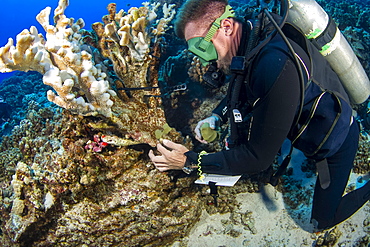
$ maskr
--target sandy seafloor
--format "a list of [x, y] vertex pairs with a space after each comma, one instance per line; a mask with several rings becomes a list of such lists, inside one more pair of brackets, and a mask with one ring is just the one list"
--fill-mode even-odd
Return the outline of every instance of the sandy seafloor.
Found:
[[[191, 246], [211, 247], [220, 246], [256, 246], [260, 247], [271, 246], [313, 246], [314, 242], [320, 235], [305, 230], [294, 220], [299, 219], [303, 220], [303, 227], [310, 229], [313, 227], [309, 223], [310, 209], [304, 208], [297, 210], [293, 215], [288, 213], [284, 205], [281, 194], [275, 191], [273, 187], [267, 186], [270, 202], [264, 203], [260, 194], [254, 193], [244, 193], [238, 195], [238, 199], [242, 204], [241, 211], [246, 210], [252, 210], [256, 222], [255, 227], [257, 232], [253, 233], [241, 224], [230, 223], [230, 214], [223, 214], [209, 215], [204, 211], [199, 221], [192, 229], [188, 237], [180, 241], [174, 242], [173, 247], [186, 245]], [[370, 204], [369, 202], [348, 220], [338, 225], [338, 230], [342, 233], [335, 246], [356, 246], [358, 240], [368, 234], [364, 231], [363, 222], [370, 213]], [[241, 231], [241, 235], [237, 237], [230, 236], [230, 233], [233, 229]]]
[[[286, 206], [283, 199], [283, 195], [270, 185], [266, 185], [263, 190], [263, 193], [241, 193], [236, 195], [238, 201], [241, 205], [237, 212], [242, 214], [249, 211], [255, 222], [253, 231], [244, 225], [231, 213], [210, 215], [204, 210], [199, 220], [194, 226], [186, 238], [176, 241], [171, 247], [187, 246], [192, 247], [219, 247], [223, 246], [227, 247], [240, 246], [262, 247], [271, 246], [316, 246], [318, 237], [324, 238], [325, 234], [328, 237], [329, 232], [338, 233], [334, 235], [339, 236], [333, 245], [325, 245], [328, 246], [338, 246], [342, 247], [365, 246], [359, 244], [360, 239], [366, 236], [370, 236], [370, 226], [364, 226], [365, 221], [370, 219], [370, 202], [368, 202], [355, 214], [350, 218], [333, 228], [320, 233], [313, 233], [313, 226], [310, 224], [311, 206], [303, 206], [293, 210]], [[317, 176], [305, 179], [303, 174], [299, 169], [293, 169], [293, 175], [298, 179], [302, 179], [302, 186], [313, 188]], [[301, 163], [304, 156], [296, 150], [290, 165]], [[348, 185], [356, 184], [357, 179], [360, 175], [352, 173]], [[236, 237], [234, 232], [239, 232]], [[300, 166], [294, 165], [297, 168]]]

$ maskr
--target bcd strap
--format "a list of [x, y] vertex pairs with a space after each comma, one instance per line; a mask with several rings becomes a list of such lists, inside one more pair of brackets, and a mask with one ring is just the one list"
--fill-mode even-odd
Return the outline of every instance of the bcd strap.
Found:
[[314, 150], [311, 154], [306, 153], [307, 156], [312, 156], [316, 154], [322, 147], [325, 143], [331, 134], [334, 128], [337, 124], [340, 117], [342, 113], [342, 105], [340, 100], [336, 94], [332, 92], [327, 91], [323, 91], [318, 97], [317, 96], [310, 110], [309, 116], [307, 118], [305, 122], [300, 128], [298, 131], [296, 136], [292, 142], [292, 145], [300, 138], [303, 133], [307, 128], [313, 118], [321, 100], [323, 96], [327, 93], [331, 94], [336, 100], [337, 102], [338, 111], [334, 120], [328, 131], [325, 136], [322, 140], [320, 144], [316, 147], [315, 152]]
[[311, 42], [315, 45], [318, 50], [322, 50], [323, 46], [332, 41], [336, 33], [337, 29], [337, 27], [334, 20], [330, 17], [329, 16], [329, 20], [328, 25], [327, 25], [325, 30], [316, 38], [310, 39]]
[[[324, 91], [316, 98], [310, 110], [310, 113], [306, 121], [301, 127], [297, 133], [296, 137], [292, 141], [291, 145], [292, 145], [289, 153], [283, 161], [276, 172], [271, 176], [270, 181], [270, 185], [277, 186], [278, 178], [283, 174], [289, 163], [291, 158], [291, 155], [294, 143], [295, 143], [306, 129], [313, 117], [322, 98], [326, 93], [330, 93], [337, 100], [338, 106], [338, 111], [334, 120], [330, 128], [325, 136], [317, 147], [315, 151], [311, 154], [309, 156], [316, 154], [321, 148], [329, 137], [337, 123], [342, 112], [341, 104], [340, 100], [337, 95], [331, 92]], [[330, 175], [328, 166], [326, 158], [316, 163], [318, 174], [319, 172], [319, 179], [321, 187], [326, 190], [330, 184]]]
[[[274, 35], [271, 34], [260, 43], [250, 50], [246, 49], [244, 56], [240, 56], [234, 57], [232, 62], [231, 67], [233, 74], [229, 84], [228, 93], [227, 91], [228, 103], [230, 131], [229, 148], [236, 144], [239, 138], [238, 134], [237, 125], [242, 117], [238, 112], [239, 102], [239, 98], [242, 86], [250, 69], [250, 65], [254, 59], [264, 46], [271, 40]], [[241, 60], [244, 66], [236, 66], [240, 69], [233, 70], [234, 65], [236, 60], [239, 65]], [[253, 38], [257, 40], [258, 34], [252, 31], [256, 37]], [[260, 26], [255, 28], [260, 31]]]

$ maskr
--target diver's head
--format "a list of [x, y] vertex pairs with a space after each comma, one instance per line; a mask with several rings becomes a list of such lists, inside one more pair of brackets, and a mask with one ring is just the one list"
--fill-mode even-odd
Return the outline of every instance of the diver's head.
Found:
[[188, 43], [189, 51], [190, 51], [199, 57], [203, 65], [216, 61], [219, 68], [227, 72], [233, 56], [235, 56], [240, 42], [241, 32], [241, 24], [233, 18], [235, 13], [227, 3], [227, 1], [196, 0], [188, 0], [182, 7], [177, 17], [175, 24], [175, 31], [178, 36], [185, 39]]
[[188, 22], [195, 22], [198, 24], [198, 28], [204, 30], [208, 30], [213, 22], [223, 14], [225, 10], [225, 8], [228, 4], [228, 0], [186, 0], [179, 10], [176, 17], [174, 28], [176, 34], [180, 39], [185, 39], [185, 27]]

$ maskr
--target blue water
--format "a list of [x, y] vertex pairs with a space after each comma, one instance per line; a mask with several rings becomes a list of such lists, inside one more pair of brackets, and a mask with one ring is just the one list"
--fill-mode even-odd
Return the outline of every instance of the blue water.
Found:
[[[58, 5], [58, 0], [35, 0], [31, 1], [27, 0], [1, 0], [0, 17], [1, 21], [0, 22], [0, 47], [4, 46], [8, 41], [8, 38], [12, 38], [15, 40], [16, 35], [24, 29], [28, 29], [32, 26], [36, 26], [40, 33], [43, 29], [40, 24], [36, 20], [36, 15], [43, 9], [48, 6], [52, 7], [50, 24], [54, 24], [52, 19], [54, 10]], [[111, 0], [70, 0], [69, 5], [66, 10], [65, 13], [67, 17], [72, 17], [76, 20], [79, 18], [83, 18], [86, 24], [85, 29], [90, 29], [92, 23], [100, 21], [102, 17], [108, 13], [106, 7], [109, 3], [116, 2]], [[131, 7], [139, 7], [144, 0], [137, 0], [123, 1], [116, 1], [117, 6], [117, 10], [123, 9], [126, 11]], [[0, 73], [0, 82], [4, 79], [14, 74], [14, 73]]]

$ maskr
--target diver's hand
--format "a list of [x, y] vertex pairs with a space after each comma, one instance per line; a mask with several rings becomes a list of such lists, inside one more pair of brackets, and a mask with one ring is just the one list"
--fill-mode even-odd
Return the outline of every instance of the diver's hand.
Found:
[[152, 150], [150, 150], [149, 155], [149, 157], [159, 171], [176, 170], [180, 170], [184, 167], [186, 160], [186, 156], [183, 154], [189, 151], [186, 147], [180, 144], [177, 144], [171, 141], [167, 140], [163, 140], [163, 145], [161, 144], [157, 144], [157, 149], [162, 155], [155, 156]]
[[201, 128], [203, 124], [208, 123], [210, 128], [213, 129], [215, 129], [221, 125], [221, 119], [216, 115], [212, 115], [212, 116], [198, 122], [197, 126], [196, 126], [194, 131], [196, 135], [195, 138], [200, 142], [205, 144], [209, 143], [205, 140], [204, 140], [201, 134]]

